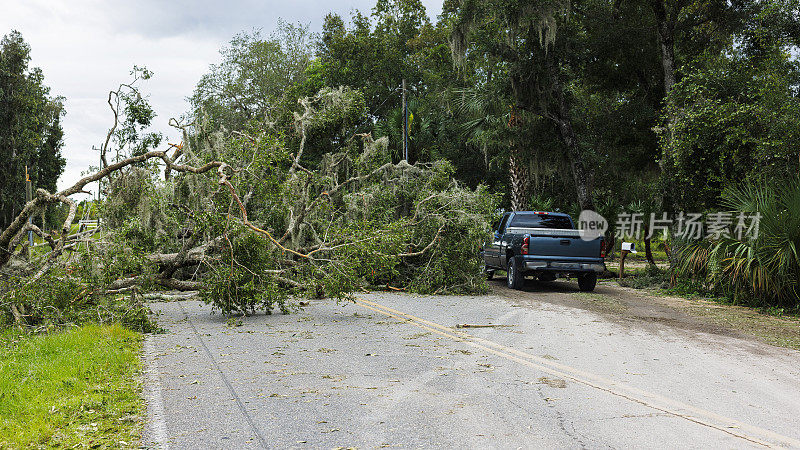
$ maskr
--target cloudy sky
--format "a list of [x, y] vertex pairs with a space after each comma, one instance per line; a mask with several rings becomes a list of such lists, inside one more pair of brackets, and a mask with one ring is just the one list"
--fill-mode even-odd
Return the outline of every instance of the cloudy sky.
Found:
[[[100, 155], [91, 148], [100, 145], [112, 120], [106, 101], [108, 92], [127, 79], [133, 65], [145, 66], [155, 74], [143, 87], [158, 115], [154, 128], [165, 133], [169, 142], [174, 142], [178, 135], [168, 125], [169, 118], [179, 116], [187, 110], [186, 98], [209, 65], [219, 61], [219, 51], [235, 34], [246, 30], [261, 29], [264, 35], [269, 35], [279, 19], [310, 25], [312, 31], [319, 31], [325, 14], [334, 10], [347, 19], [355, 8], [366, 13], [374, 6], [374, 0], [263, 0], [194, 1], [186, 0], [159, 1], [155, 0], [120, 1], [116, 0], [0, 0], [0, 35], [17, 29], [32, 48], [32, 66], [41, 67], [52, 94], [66, 97], [67, 114], [64, 120], [66, 169], [59, 182], [59, 188], [71, 185], [90, 164], [96, 165]], [[429, 15], [434, 18], [441, 12], [441, 0], [423, 0]]]

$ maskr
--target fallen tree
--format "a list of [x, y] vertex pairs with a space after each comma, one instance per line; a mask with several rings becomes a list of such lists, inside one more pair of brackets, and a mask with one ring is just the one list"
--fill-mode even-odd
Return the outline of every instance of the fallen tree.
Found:
[[[447, 162], [416, 163], [392, 163], [385, 138], [375, 140], [369, 135], [352, 136], [336, 153], [328, 153], [312, 167], [303, 162], [310, 132], [358, 109], [360, 92], [343, 89], [322, 91], [314, 97], [301, 99], [295, 118], [297, 140], [286, 139], [267, 125], [244, 131], [207, 131], [202, 124], [175, 125], [182, 129], [185, 144], [117, 159], [54, 195], [41, 189], [0, 237], [0, 270], [22, 255], [20, 240], [29, 229], [46, 241], [52, 250], [37, 262], [29, 261], [30, 271], [6, 287], [10, 301], [2, 305], [17, 322], [38, 322], [25, 291], [46, 277], [68, 277], [69, 304], [100, 296], [141, 293], [160, 289], [200, 291], [201, 298], [226, 314], [270, 310], [276, 306], [286, 313], [291, 307], [290, 299], [312, 296], [346, 299], [360, 288], [390, 286], [421, 292], [475, 292], [486, 288], [476, 257], [495, 199], [482, 188], [471, 191], [452, 180], [453, 167]], [[77, 236], [68, 234], [77, 209], [70, 196], [84, 191], [87, 184], [104, 179], [106, 196], [101, 208], [104, 230], [80, 249], [64, 253]], [[28, 218], [59, 202], [70, 208], [61, 228], [46, 234], [28, 222]], [[291, 152], [291, 141], [300, 144]]]

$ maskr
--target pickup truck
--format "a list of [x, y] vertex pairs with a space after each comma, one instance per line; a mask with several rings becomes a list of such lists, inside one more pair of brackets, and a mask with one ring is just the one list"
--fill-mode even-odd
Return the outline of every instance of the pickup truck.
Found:
[[490, 280], [496, 270], [506, 270], [508, 288], [519, 289], [523, 287], [525, 276], [532, 275], [543, 281], [552, 281], [559, 277], [576, 277], [581, 291], [593, 291], [597, 281], [597, 273], [605, 271], [603, 237], [587, 238], [582, 230], [577, 230], [570, 216], [562, 213], [534, 211], [505, 212], [494, 232], [493, 239], [483, 245], [482, 255], [484, 262], [484, 270]]

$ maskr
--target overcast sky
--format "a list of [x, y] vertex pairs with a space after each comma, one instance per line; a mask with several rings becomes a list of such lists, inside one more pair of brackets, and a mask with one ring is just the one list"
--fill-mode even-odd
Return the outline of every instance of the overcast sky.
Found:
[[[334, 11], [348, 19], [355, 8], [368, 14], [374, 5], [374, 0], [285, 0], [281, 1], [141, 0], [132, 1], [102, 0], [0, 0], [0, 35], [17, 29], [32, 49], [31, 65], [41, 68], [52, 94], [66, 97], [66, 115], [64, 119], [66, 169], [59, 182], [59, 189], [72, 184], [90, 164], [96, 165], [100, 155], [91, 147], [100, 145], [112, 120], [106, 101], [109, 90], [128, 80], [132, 65], [146, 66], [155, 76], [143, 86], [157, 114], [154, 128], [165, 133], [168, 142], [176, 142], [178, 135], [167, 124], [170, 117], [177, 117], [188, 110], [186, 99], [211, 63], [219, 62], [219, 51], [236, 33], [259, 28], [268, 36], [280, 17], [288, 22], [299, 22], [310, 25], [312, 31], [319, 31], [325, 14]], [[441, 0], [423, 0], [432, 21], [441, 11]]]

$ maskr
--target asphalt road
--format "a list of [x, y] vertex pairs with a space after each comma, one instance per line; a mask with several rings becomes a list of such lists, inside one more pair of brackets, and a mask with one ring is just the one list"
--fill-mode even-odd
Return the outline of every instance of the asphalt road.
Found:
[[[443, 296], [427, 297], [387, 293], [361, 295], [358, 304], [337, 305], [334, 301], [313, 301], [299, 313], [241, 317], [242, 326], [226, 326], [226, 317], [211, 314], [210, 307], [194, 301], [151, 304], [168, 333], [148, 336], [145, 343], [147, 422], [142, 445], [158, 448], [222, 448], [451, 447], [543, 448], [660, 447], [683, 448], [800, 447], [800, 352], [774, 347], [749, 340], [644, 321], [616, 321], [603, 314], [552, 302], [553, 296], [574, 296], [570, 286], [548, 293], [536, 292], [510, 293], [498, 287], [494, 295], [466, 297]], [[458, 324], [499, 326], [480, 328], [456, 328]]]

